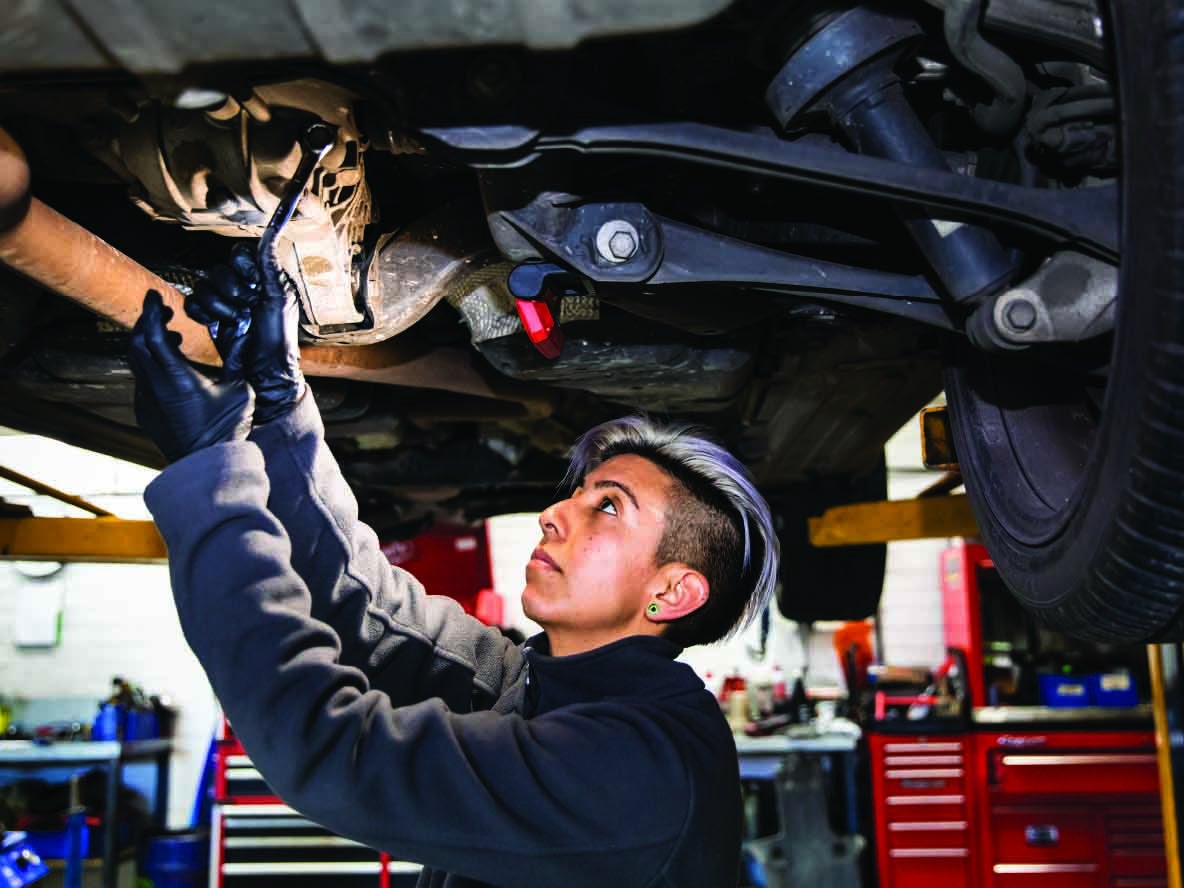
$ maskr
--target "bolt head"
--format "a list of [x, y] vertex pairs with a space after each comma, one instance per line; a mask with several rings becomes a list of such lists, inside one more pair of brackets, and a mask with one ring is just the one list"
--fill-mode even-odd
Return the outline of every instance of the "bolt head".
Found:
[[626, 262], [638, 252], [640, 239], [636, 228], [626, 220], [618, 219], [603, 223], [596, 233], [595, 244], [597, 252], [603, 260], [617, 264]]
[[609, 246], [610, 252], [615, 258], [624, 260], [630, 258], [636, 251], [637, 245], [632, 235], [627, 232], [622, 231], [613, 234], [609, 241]]
[[1029, 301], [1025, 299], [1016, 299], [1007, 306], [1005, 313], [1006, 322], [1011, 329], [1018, 332], [1025, 332], [1031, 329], [1035, 325], [1037, 318], [1037, 312], [1035, 306]]

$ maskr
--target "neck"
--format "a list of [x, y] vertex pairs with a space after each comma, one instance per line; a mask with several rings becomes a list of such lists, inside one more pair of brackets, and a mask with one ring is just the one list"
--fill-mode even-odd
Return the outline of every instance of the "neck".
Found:
[[587, 630], [566, 630], [561, 627], [549, 626], [543, 627], [547, 634], [552, 656], [567, 656], [583, 653], [608, 644], [626, 637], [637, 635], [661, 635], [661, 626], [644, 620], [640, 625], [632, 626], [627, 630], [609, 630], [605, 631]]

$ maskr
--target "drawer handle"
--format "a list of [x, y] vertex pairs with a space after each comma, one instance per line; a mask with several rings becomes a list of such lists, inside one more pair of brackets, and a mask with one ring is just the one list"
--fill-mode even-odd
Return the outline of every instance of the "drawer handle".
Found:
[[1059, 829], [1054, 824], [1031, 824], [1024, 827], [1024, 836], [1026, 844], [1033, 847], [1054, 847], [1059, 845], [1060, 839]]
[[1157, 764], [1156, 754], [1078, 754], [1056, 755], [1020, 755], [1006, 755], [1001, 758], [1001, 763], [1008, 767], [1025, 766], [1043, 767], [1048, 766], [1088, 766]]

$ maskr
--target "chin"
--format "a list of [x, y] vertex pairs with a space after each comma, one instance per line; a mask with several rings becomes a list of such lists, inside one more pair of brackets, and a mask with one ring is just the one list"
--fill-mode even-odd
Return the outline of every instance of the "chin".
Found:
[[537, 589], [528, 584], [524, 590], [521, 601], [523, 613], [529, 619], [545, 628], [549, 620], [547, 602], [541, 598]]

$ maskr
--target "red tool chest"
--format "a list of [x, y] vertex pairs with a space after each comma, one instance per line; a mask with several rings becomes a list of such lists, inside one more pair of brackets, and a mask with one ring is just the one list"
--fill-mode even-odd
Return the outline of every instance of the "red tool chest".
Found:
[[1005, 635], [999, 613], [1017, 613], [1011, 602], [983, 601], [983, 596], [1006, 594], [996, 587], [980, 590], [980, 579], [993, 568], [981, 546], [962, 543], [943, 552], [943, 594], [947, 645], [965, 657], [966, 674], [961, 677], [968, 703], [962, 716], [911, 723], [904, 717], [872, 723], [868, 739], [876, 828], [877, 865], [883, 888], [1167, 888], [1167, 870], [1156, 757], [1149, 707], [1055, 709], [1029, 699], [993, 706], [989, 653], [994, 639]]
[[1167, 873], [1153, 734], [1147, 731], [1076, 731], [1060, 729], [1016, 732], [980, 731], [938, 735], [872, 734], [868, 738], [875, 804], [877, 859], [881, 888], [1126, 888], [1167, 888]]
[[981, 731], [972, 735], [972, 782], [979, 790], [975, 795], [983, 888], [1016, 888], [1031, 885], [1077, 888], [1167, 888], [1167, 871], [1153, 734], [1147, 731], [1082, 731], [1054, 730], [1017, 732]]
[[969, 753], [966, 738], [956, 735], [873, 735], [869, 737], [876, 817], [878, 865], [882, 888], [958, 888], [973, 885], [974, 839], [970, 826], [971, 801], [967, 771]]

